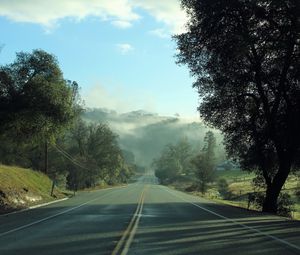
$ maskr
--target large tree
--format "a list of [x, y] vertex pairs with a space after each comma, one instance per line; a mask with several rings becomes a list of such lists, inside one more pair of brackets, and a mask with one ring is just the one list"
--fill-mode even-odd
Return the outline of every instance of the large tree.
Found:
[[76, 82], [65, 80], [57, 62], [56, 58], [52, 55], [42, 50], [35, 50], [31, 53], [27, 53], [21, 52], [17, 54], [16, 60], [11, 64], [0, 67], [0, 135], [11, 136], [14, 141], [22, 141], [34, 139], [40, 141], [45, 141], [45, 171], [47, 172], [48, 141], [60, 133], [66, 126], [70, 124], [78, 113], [80, 108], [78, 105], [78, 86]]
[[78, 86], [76, 82], [65, 80], [57, 62], [56, 58], [52, 55], [42, 50], [35, 50], [31, 53], [26, 53], [22, 52], [18, 53], [15, 61], [11, 64], [0, 67], [0, 132], [3, 133], [9, 130], [14, 130], [14, 137], [19, 134], [24, 138], [30, 138], [40, 136], [48, 137], [59, 132], [64, 127], [70, 123], [76, 115], [78, 109], [76, 105], [78, 94]]
[[208, 0], [182, 0], [182, 5], [189, 15], [189, 20], [186, 33], [175, 36], [179, 48], [178, 63], [187, 64], [192, 74], [196, 79], [194, 85], [198, 90], [201, 101], [199, 108], [200, 114], [206, 122], [223, 131], [228, 152], [233, 156], [238, 157], [245, 168], [254, 170], [265, 179], [266, 193], [263, 210], [269, 212], [277, 212], [277, 200], [281, 190], [291, 170], [297, 167], [297, 156], [299, 158], [300, 136], [300, 0]]

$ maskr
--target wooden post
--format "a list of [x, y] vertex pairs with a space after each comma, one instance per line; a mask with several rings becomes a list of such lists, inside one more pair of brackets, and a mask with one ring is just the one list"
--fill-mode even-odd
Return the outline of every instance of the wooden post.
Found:
[[52, 181], [51, 194], [49, 195], [53, 196], [54, 189], [55, 185], [55, 180]]
[[45, 156], [44, 161], [45, 159], [44, 164], [44, 171], [46, 175], [48, 172], [48, 143], [46, 138], [45, 140], [45, 146], [44, 150]]

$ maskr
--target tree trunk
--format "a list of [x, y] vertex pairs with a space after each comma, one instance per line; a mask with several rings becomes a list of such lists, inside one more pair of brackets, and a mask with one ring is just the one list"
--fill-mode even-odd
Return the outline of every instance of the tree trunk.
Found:
[[264, 202], [262, 211], [264, 212], [273, 213], [277, 214], [277, 201], [282, 188], [290, 172], [291, 166], [290, 160], [286, 159], [284, 159], [280, 164], [278, 171], [273, 180], [270, 184], [267, 185], [266, 196]]
[[[265, 212], [272, 213], [276, 214], [277, 212], [277, 202], [278, 198], [281, 188], [275, 187], [272, 182], [272, 184], [267, 187], [265, 200], [264, 201], [262, 211]], [[279, 189], [279, 193], [278, 191]]]

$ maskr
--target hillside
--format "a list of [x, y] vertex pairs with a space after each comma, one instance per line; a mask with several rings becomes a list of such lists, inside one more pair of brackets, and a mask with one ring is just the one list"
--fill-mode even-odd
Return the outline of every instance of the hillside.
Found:
[[[244, 208], [248, 208], [248, 193], [251, 193], [255, 191], [252, 181], [256, 174], [244, 171], [234, 170], [230, 170], [226, 171], [217, 171], [216, 178], [215, 182], [211, 183], [208, 191], [204, 195], [199, 192], [192, 189], [194, 183], [194, 179], [183, 179], [170, 185], [177, 189], [197, 195], [223, 203], [235, 206]], [[288, 179], [282, 190], [283, 193], [288, 193], [295, 204], [291, 208], [292, 214], [292, 218], [295, 219], [300, 220], [300, 198], [295, 194], [299, 189], [299, 178], [298, 176], [291, 174]], [[221, 196], [218, 191], [218, 179], [225, 179], [228, 184], [228, 191], [230, 192], [230, 196], [226, 199]], [[249, 204], [249, 209], [254, 210], [260, 210], [253, 203]], [[259, 191], [264, 192], [264, 189]]]
[[[209, 129], [199, 120], [193, 120], [176, 117], [161, 116], [157, 114], [143, 111], [135, 111], [121, 114], [111, 110], [98, 108], [99, 109], [87, 109], [82, 118], [88, 122], [103, 122], [108, 123], [111, 128], [118, 134], [121, 147], [125, 150], [130, 151], [134, 154], [136, 162], [141, 165], [147, 166], [151, 165], [153, 158], [157, 158], [165, 145], [178, 142], [181, 138], [187, 138], [195, 150], [200, 150], [202, 147], [203, 139], [205, 134]], [[218, 148], [217, 149], [217, 157], [222, 161], [224, 158], [224, 150], [221, 144], [222, 138], [218, 131], [214, 131], [217, 139]]]
[[27, 169], [16, 167], [1, 165], [0, 166], [0, 214], [3, 213], [15, 210], [26, 208], [30, 206], [47, 202], [52, 201], [56, 199], [66, 197], [63, 193], [57, 189], [54, 189], [54, 196], [51, 198], [50, 193], [52, 184], [51, 180], [45, 175], [43, 173]]

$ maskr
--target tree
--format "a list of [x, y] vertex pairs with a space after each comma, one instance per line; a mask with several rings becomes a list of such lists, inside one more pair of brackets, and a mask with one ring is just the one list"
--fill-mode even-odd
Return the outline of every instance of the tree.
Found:
[[158, 158], [153, 161], [153, 165], [155, 168], [155, 173], [158, 178], [164, 183], [172, 182], [182, 174], [187, 174], [191, 172], [191, 164], [190, 162], [192, 154], [191, 151], [191, 147], [186, 138], [182, 138], [177, 144], [173, 145], [171, 144], [166, 146], [163, 150], [159, 158]]
[[45, 140], [45, 169], [47, 170], [48, 141], [52, 139], [73, 121], [78, 112], [79, 108], [77, 104], [78, 94], [78, 84], [64, 79], [56, 58], [52, 55], [42, 50], [35, 50], [31, 53], [25, 53], [23, 52], [17, 53], [17, 59], [11, 64], [0, 67], [0, 134], [13, 132], [6, 132], [14, 129], [13, 135], [13, 139], [29, 139]]
[[214, 150], [216, 146], [216, 140], [212, 131], [208, 131], [205, 136], [204, 139], [204, 145], [201, 153], [195, 156], [191, 161], [195, 168], [195, 174], [197, 178], [199, 189], [203, 194], [207, 191], [208, 185], [208, 183], [213, 181], [215, 176], [215, 170], [214, 172], [215, 162], [215, 155]]
[[233, 0], [229, 1], [213, 0], [182, 0], [182, 5], [189, 15], [189, 20], [186, 33], [175, 36], [179, 48], [178, 63], [187, 64], [192, 74], [197, 79], [194, 85], [198, 90], [201, 101], [199, 108], [200, 114], [206, 122], [222, 131], [225, 136], [224, 140], [228, 153], [232, 156], [240, 159], [244, 168], [255, 171], [264, 178], [267, 188], [263, 207], [263, 211], [276, 213], [278, 196], [292, 168], [297, 166], [298, 162], [300, 143], [300, 60], [300, 28], [299, 9], [300, 2], [296, 0], [278, 1], [259, 0], [251, 1]]

